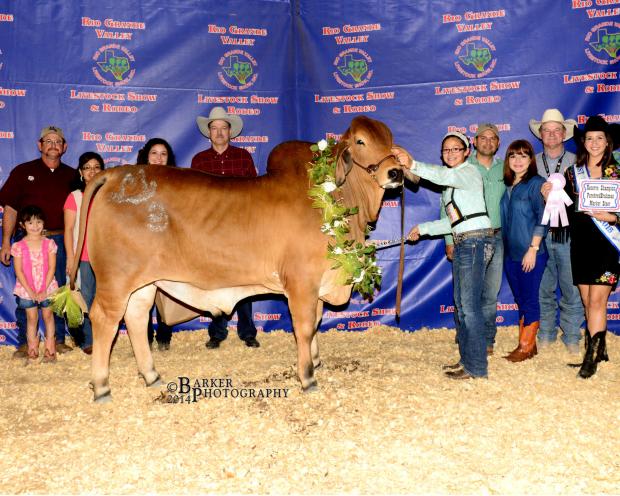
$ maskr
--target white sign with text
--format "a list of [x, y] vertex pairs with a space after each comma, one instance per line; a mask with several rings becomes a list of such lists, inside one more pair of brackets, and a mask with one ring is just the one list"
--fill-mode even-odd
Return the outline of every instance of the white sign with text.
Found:
[[620, 180], [604, 180], [588, 179], [580, 182], [580, 190], [578, 207], [580, 211], [602, 211], [615, 212], [620, 211]]

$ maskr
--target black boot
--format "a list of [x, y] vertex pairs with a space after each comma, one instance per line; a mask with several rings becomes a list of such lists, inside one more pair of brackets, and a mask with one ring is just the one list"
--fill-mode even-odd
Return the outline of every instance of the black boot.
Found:
[[590, 377], [596, 373], [598, 362], [605, 358], [603, 356], [607, 357], [606, 350], [605, 335], [606, 331], [602, 331], [592, 336], [585, 354], [583, 363], [578, 373], [578, 376], [585, 379]]
[[[588, 329], [586, 328], [584, 332], [584, 349], [586, 353], [592, 339]], [[582, 366], [584, 362], [579, 362], [581, 363], [572, 363], [566, 364], [570, 367], [578, 368]]]
[[607, 329], [598, 334], [600, 336], [600, 340], [599, 344], [595, 358], [596, 362], [609, 361], [606, 346], [606, 337]]

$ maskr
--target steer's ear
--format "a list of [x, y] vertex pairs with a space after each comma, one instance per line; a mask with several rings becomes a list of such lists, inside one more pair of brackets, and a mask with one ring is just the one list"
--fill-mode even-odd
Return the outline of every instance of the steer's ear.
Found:
[[348, 140], [350, 136], [350, 131], [348, 130], [342, 137], [338, 145], [336, 152], [336, 176], [335, 178], [337, 186], [341, 186], [345, 182], [347, 174], [350, 172], [353, 164], [352, 156], [349, 150]]

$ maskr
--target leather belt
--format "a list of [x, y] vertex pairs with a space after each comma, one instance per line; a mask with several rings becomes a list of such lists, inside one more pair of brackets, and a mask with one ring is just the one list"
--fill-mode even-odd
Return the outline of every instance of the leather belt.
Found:
[[63, 229], [57, 230], [49, 230], [43, 229], [42, 234], [44, 236], [49, 236], [65, 234]]
[[494, 236], [494, 229], [490, 228], [482, 229], [473, 230], [461, 233], [457, 233], [453, 235], [454, 244], [457, 244], [467, 239], [476, 238], [480, 238], [489, 236], [490, 237]]

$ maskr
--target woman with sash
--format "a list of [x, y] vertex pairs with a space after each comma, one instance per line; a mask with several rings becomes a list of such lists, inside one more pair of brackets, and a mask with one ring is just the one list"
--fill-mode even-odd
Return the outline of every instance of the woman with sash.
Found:
[[[574, 138], [577, 145], [577, 156], [575, 165], [565, 172], [566, 182], [565, 190], [574, 202], [574, 207], [568, 207], [569, 230], [572, 241], [571, 248], [571, 263], [574, 284], [578, 286], [584, 306], [586, 319], [585, 342], [585, 355], [582, 363], [573, 365], [580, 367], [578, 377], [588, 378], [595, 374], [599, 362], [608, 360], [606, 345], [607, 319], [607, 303], [610, 294], [617, 284], [620, 273], [620, 231], [618, 227], [618, 212], [592, 211], [580, 211], [579, 206], [579, 194], [581, 182], [589, 179], [620, 180], [620, 166], [613, 157], [614, 142], [620, 142], [620, 125], [610, 125], [601, 117], [597, 115], [589, 117], [582, 131], [575, 125]], [[541, 190], [546, 199], [552, 183], [546, 183]]]
[[443, 138], [441, 148], [442, 161], [447, 167], [432, 165], [416, 161], [402, 149], [396, 147], [393, 151], [406, 170], [437, 185], [445, 186], [441, 197], [442, 212], [439, 220], [418, 224], [410, 232], [407, 238], [414, 241], [425, 235], [434, 236], [452, 233], [454, 241], [453, 264], [453, 277], [455, 308], [455, 318], [460, 358], [458, 362], [443, 366], [448, 378], [457, 380], [484, 377], [488, 375], [487, 350], [482, 302], [485, 275], [494, 251], [494, 232], [485, 205], [482, 177], [476, 166], [467, 160], [470, 150], [469, 138], [459, 132], [449, 132]]

